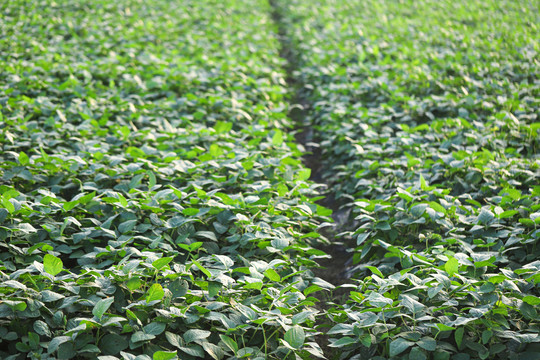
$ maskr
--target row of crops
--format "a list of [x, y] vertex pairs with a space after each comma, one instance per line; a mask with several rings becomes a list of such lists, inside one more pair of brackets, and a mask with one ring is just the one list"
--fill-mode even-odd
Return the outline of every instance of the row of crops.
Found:
[[288, 39], [296, 69], [293, 76], [300, 85], [298, 90], [311, 106], [305, 123], [314, 127], [314, 138], [322, 157], [320, 174], [349, 216], [349, 226], [342, 235], [349, 247], [355, 263], [348, 270], [354, 288], [343, 303], [333, 305], [328, 314], [330, 344], [343, 359], [393, 358], [412, 359], [539, 359], [540, 250], [538, 246], [540, 217], [539, 111], [540, 107], [539, 20], [538, 3], [526, 1], [297, 1], [276, 1]]
[[319, 236], [314, 230], [328, 220], [329, 211], [312, 202], [316, 187], [307, 181], [311, 172], [300, 164], [301, 149], [288, 131], [286, 91], [276, 32], [267, 1], [175, 1], [102, 0], [29, 2], [22, 0], [3, 2], [0, 6], [0, 203], [0, 358], [4, 360], [29, 359], [165, 360], [169, 359], [282, 358], [296, 352], [306, 358], [323, 354], [313, 339], [316, 311], [313, 293], [332, 286], [313, 276], [310, 270], [324, 253], [310, 245]]
[[[203, 0], [124, 0], [38, 1], [13, 0], [0, 5], [0, 359], [168, 360], [173, 359], [459, 359], [539, 359], [540, 252], [538, 245], [540, 217], [539, 98], [539, 5], [529, 1], [475, 1]], [[333, 268], [320, 272], [317, 264], [328, 257], [321, 249], [333, 212], [318, 203], [321, 186], [310, 181], [311, 171], [301, 164], [306, 149], [293, 138], [295, 125], [289, 117], [295, 92], [306, 108], [302, 126], [310, 129], [320, 165], [313, 175], [323, 179], [347, 220], [335, 230], [352, 260], [340, 279]], [[343, 264], [325, 261], [340, 270]]]

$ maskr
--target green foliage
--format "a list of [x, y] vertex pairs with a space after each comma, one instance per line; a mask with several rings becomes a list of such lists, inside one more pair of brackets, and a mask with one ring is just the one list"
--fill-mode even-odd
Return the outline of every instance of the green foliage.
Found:
[[53, 255], [49, 254], [45, 254], [43, 258], [43, 268], [45, 272], [53, 276], [55, 276], [61, 272], [63, 268], [63, 264], [61, 260], [57, 257]]
[[538, 25], [539, 4], [526, 1], [346, 1], [328, 0], [310, 1], [275, 1], [295, 58], [294, 80], [305, 102], [311, 104], [305, 123], [314, 127], [313, 141], [319, 143], [322, 168], [320, 175], [344, 209], [350, 209], [349, 228], [341, 233], [354, 252], [354, 265], [347, 270], [352, 282], [342, 287], [351, 290], [346, 304], [333, 305], [328, 312], [330, 347], [336, 349], [333, 357], [344, 359], [384, 358], [401, 359], [516, 359], [531, 356], [539, 351], [538, 302], [540, 277], [537, 214], [540, 207], [538, 147], [539, 69]]
[[299, 158], [302, 154], [286, 129], [291, 127], [283, 71], [269, 5], [266, 1], [164, 1], [102, 0], [26, 2], [19, 0], [0, 3], [0, 240], [0, 359], [63, 359], [138, 360], [306, 357], [310, 351], [321, 355], [315, 340], [316, 299], [303, 292], [316, 282], [311, 270], [319, 253], [312, 248], [318, 223], [331, 221], [310, 198], [318, 194]]
[[[539, 351], [540, 266], [538, 242], [540, 217], [538, 88], [538, 4], [528, 1], [404, 1], [272, 0], [239, 0], [211, 1], [123, 0], [39, 1], [12, 0], [0, 3], [0, 337], [0, 359], [36, 359], [163, 360], [172, 359], [308, 359], [330, 357], [337, 359], [533, 359]], [[342, 233], [353, 257], [345, 299], [316, 304], [336, 286], [314, 276], [317, 260], [328, 255], [314, 247], [331, 221], [332, 211], [316, 203], [318, 186], [308, 179], [323, 177], [350, 218]], [[308, 107], [306, 120], [319, 144], [322, 170], [314, 174], [300, 164], [303, 150], [290, 131], [290, 96], [280, 52], [293, 54], [291, 78]]]

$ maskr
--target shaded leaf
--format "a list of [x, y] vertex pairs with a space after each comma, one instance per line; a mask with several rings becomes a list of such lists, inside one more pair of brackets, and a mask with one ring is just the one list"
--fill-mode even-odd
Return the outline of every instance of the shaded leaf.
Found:
[[299, 325], [295, 325], [286, 331], [284, 338], [285, 341], [294, 348], [296, 349], [300, 349], [304, 345], [305, 337], [305, 333], [302, 327], [298, 326]]

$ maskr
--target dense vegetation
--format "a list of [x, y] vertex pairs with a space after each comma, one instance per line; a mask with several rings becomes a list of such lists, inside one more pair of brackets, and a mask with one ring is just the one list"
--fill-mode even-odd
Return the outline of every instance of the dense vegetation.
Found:
[[[16, 0], [0, 3], [0, 359], [37, 359], [163, 360], [172, 359], [311, 359], [539, 359], [540, 250], [538, 246], [540, 216], [539, 97], [540, 4], [528, 1], [470, 1], [208, 0], [124, 0], [38, 1]], [[306, 108], [302, 126], [310, 129], [320, 165], [314, 177], [323, 179], [348, 221], [336, 239], [347, 246], [352, 262], [340, 283], [332, 284], [315, 276], [319, 260], [328, 257], [321, 249], [333, 212], [317, 203], [321, 186], [309, 180], [312, 172], [301, 164], [306, 149], [294, 139], [295, 125], [289, 116], [297, 97]]]
[[306, 123], [315, 127], [315, 138], [325, 165], [321, 175], [350, 214], [350, 246], [354, 248], [354, 267], [350, 269], [356, 286], [345, 303], [329, 310], [331, 346], [343, 351], [341, 358], [401, 357], [410, 359], [539, 358], [540, 251], [538, 247], [540, 215], [539, 111], [540, 107], [539, 4], [525, 1], [309, 1], [279, 1], [282, 18], [297, 60], [295, 76], [305, 99], [312, 105]]
[[314, 231], [328, 213], [305, 195], [314, 193], [314, 186], [306, 182], [310, 172], [301, 165], [299, 149], [288, 131], [286, 89], [268, 4], [264, 1], [99, 1], [30, 3], [26, 1], [3, 2], [0, 73], [2, 117], [0, 136], [1, 145], [0, 274], [0, 334], [2, 359], [50, 359], [57, 358], [146, 359], [247, 357], [252, 358], [283, 358], [289, 352], [321, 353], [312, 339], [315, 314], [313, 292], [330, 285], [311, 276], [312, 259], [324, 254], [308, 245], [318, 236]]

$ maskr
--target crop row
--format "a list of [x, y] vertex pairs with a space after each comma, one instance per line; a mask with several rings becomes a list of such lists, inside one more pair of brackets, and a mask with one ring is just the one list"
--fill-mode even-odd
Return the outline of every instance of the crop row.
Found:
[[353, 285], [346, 303], [329, 309], [330, 347], [336, 348], [336, 357], [344, 359], [465, 359], [489, 358], [512, 359], [536, 358], [539, 351], [540, 257], [539, 242], [540, 207], [539, 112], [539, 4], [526, 1], [296, 1], [275, 1], [287, 35], [301, 97], [310, 104], [305, 125], [314, 127], [314, 142], [319, 142], [323, 168], [319, 171], [345, 210], [349, 211], [349, 230], [342, 234], [349, 245], [354, 263], [349, 269], [348, 289]]
[[290, 353], [305, 357], [322, 356], [313, 328], [317, 314], [313, 293], [333, 286], [314, 276], [310, 270], [325, 253], [312, 247], [318, 225], [329, 220], [330, 211], [314, 203], [316, 187], [307, 181], [311, 172], [300, 164], [301, 149], [288, 132], [287, 93], [270, 8], [266, 0], [211, 1], [124, 0], [38, 1], [14, 0], [0, 4], [0, 334], [0, 359], [55, 359], [148, 360], [211, 358], [285, 358]]

